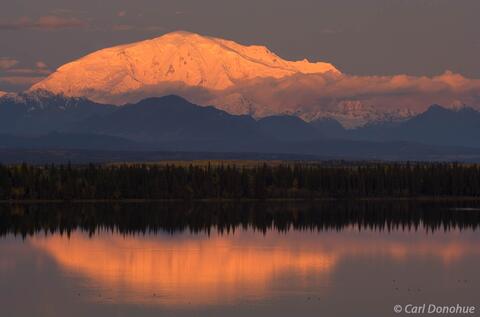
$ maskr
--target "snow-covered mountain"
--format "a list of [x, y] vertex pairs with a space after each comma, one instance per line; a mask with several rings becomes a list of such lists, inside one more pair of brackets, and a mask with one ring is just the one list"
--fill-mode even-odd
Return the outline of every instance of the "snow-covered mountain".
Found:
[[347, 129], [381, 122], [403, 121], [426, 110], [426, 105], [435, 103], [447, 105], [469, 104], [476, 109], [480, 109], [478, 94], [480, 90], [480, 80], [472, 80], [450, 72], [431, 78], [402, 75], [392, 76], [355, 76], [342, 73], [333, 65], [325, 62], [291, 61], [283, 59], [263, 46], [245, 46], [231, 41], [185, 32], [173, 32], [154, 39], [104, 49], [62, 66], [48, 77], [31, 87], [30, 91], [43, 90], [70, 97], [85, 97], [94, 102], [119, 105], [135, 103], [147, 98], [174, 94], [183, 97], [196, 104], [204, 106], [212, 105], [231, 114], [252, 116], [257, 119], [275, 115], [295, 115], [307, 121], [329, 118], [337, 120]]
[[[326, 107], [324, 101], [312, 103], [303, 101], [302, 92], [297, 92], [295, 85], [304, 82], [304, 87], [315, 89], [316, 84], [322, 84], [333, 78], [339, 79], [343, 74], [330, 63], [320, 62], [312, 63], [306, 60], [300, 61], [287, 61], [263, 46], [245, 46], [231, 41], [185, 32], [174, 32], [150, 40], [104, 49], [62, 66], [47, 78], [32, 87], [31, 91], [39, 89], [62, 94], [66, 96], [85, 97], [96, 102], [122, 105], [128, 103], [135, 103], [145, 98], [173, 94], [180, 95], [200, 105], [213, 105], [232, 114], [247, 114], [257, 118], [273, 115], [297, 115], [308, 121], [325, 117], [337, 118], [346, 126], [356, 126], [367, 122], [364, 114], [359, 115], [354, 111], [347, 113]], [[287, 96], [280, 96], [277, 90], [285, 91]]]
[[0, 97], [1, 97], [7, 94], [6, 92], [2, 91], [0, 91]]
[[174, 32], [154, 39], [100, 50], [61, 67], [50, 76], [32, 87], [32, 89], [44, 89], [57, 93], [63, 93], [69, 96], [86, 96], [97, 101], [111, 101], [109, 97], [113, 95], [130, 94], [149, 86], [170, 84], [214, 90], [223, 90], [234, 86], [242, 82], [258, 78], [281, 78], [300, 73], [306, 74], [331, 72], [340, 73], [335, 67], [328, 63], [311, 63], [306, 60], [293, 62], [284, 60], [263, 46], [244, 46], [231, 41], [185, 32]]
[[327, 110], [319, 109], [318, 113], [312, 113], [312, 120], [306, 120], [309, 121], [333, 118], [342, 124], [342, 126], [348, 129], [352, 129], [358, 127], [380, 123], [402, 122], [413, 117], [419, 113], [409, 109], [391, 109], [387, 108], [381, 109], [374, 107], [371, 105], [365, 105], [358, 101], [344, 102], [346, 101], [338, 103], [337, 106]]

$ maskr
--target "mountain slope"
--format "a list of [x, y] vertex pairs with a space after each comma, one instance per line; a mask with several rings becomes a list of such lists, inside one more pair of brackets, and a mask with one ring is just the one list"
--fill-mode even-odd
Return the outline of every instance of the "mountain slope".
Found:
[[260, 132], [254, 119], [248, 116], [234, 116], [213, 107], [202, 107], [191, 103], [180, 97], [171, 95], [159, 98], [149, 98], [138, 103], [118, 108], [115, 112], [102, 116], [98, 116], [88, 119], [77, 125], [77, 131], [88, 132], [123, 137], [140, 142], [148, 143], [154, 146], [160, 145], [165, 148], [180, 150], [199, 150], [232, 151], [261, 149], [261, 145], [270, 140]]
[[74, 123], [79, 122], [91, 116], [99, 115], [103, 115], [112, 111], [117, 107], [98, 104], [83, 98], [66, 97], [62, 95], [57, 95], [47, 91], [41, 90], [37, 90], [29, 93], [8, 94], [0, 98], [0, 133], [33, 134], [45, 133], [57, 130], [64, 130], [70, 128]]
[[270, 116], [258, 120], [258, 124], [261, 132], [277, 140], [290, 141], [301, 141], [319, 139], [320, 135], [316, 133], [315, 128], [308, 123], [297, 117], [293, 116]]
[[154, 39], [100, 50], [61, 67], [46, 79], [33, 86], [32, 89], [43, 89], [72, 96], [85, 96], [97, 101], [111, 101], [110, 95], [131, 94], [146, 87], [162, 85], [177, 85], [215, 90], [223, 90], [231, 87], [240, 82], [260, 78], [281, 78], [300, 73], [306, 74], [332, 72], [339, 73], [333, 65], [326, 63], [310, 63], [306, 60], [294, 62], [284, 60], [262, 46], [244, 46], [231, 41], [185, 32], [174, 32]]
[[315, 129], [317, 134], [318, 134], [324, 138], [331, 139], [344, 139], [348, 138], [348, 134], [346, 129], [337, 121], [331, 118], [322, 118], [310, 122], [310, 125]]
[[427, 111], [404, 122], [393, 124], [383, 124], [371, 126], [354, 130], [349, 133], [352, 138], [377, 141], [397, 141], [418, 142], [435, 145], [459, 146], [480, 147], [480, 112], [470, 108], [466, 107], [456, 110], [449, 109], [436, 105], [432, 105]]

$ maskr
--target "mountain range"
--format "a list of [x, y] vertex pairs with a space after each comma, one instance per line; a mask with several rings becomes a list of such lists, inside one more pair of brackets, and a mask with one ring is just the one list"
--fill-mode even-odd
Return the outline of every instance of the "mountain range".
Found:
[[33, 93], [6, 94], [0, 98], [0, 133], [6, 133], [26, 135], [35, 135], [60, 130], [66, 130], [75, 123], [83, 120], [93, 115], [101, 115], [113, 112], [116, 108], [115, 106], [103, 105], [93, 102], [85, 98], [68, 97], [42, 90], [38, 90]]
[[473, 79], [448, 71], [431, 77], [405, 75], [359, 76], [340, 71], [338, 67], [328, 62], [311, 62], [307, 60], [290, 61], [281, 57], [262, 45], [245, 45], [229, 40], [182, 31], [178, 31], [147, 40], [110, 47], [99, 50], [67, 63], [31, 87], [28, 92], [39, 90], [69, 97], [84, 98], [96, 103], [120, 106], [137, 103], [148, 98], [169, 95], [179, 95], [195, 104], [208, 107], [212, 105], [233, 115], [247, 115], [257, 119], [273, 116], [296, 116], [307, 122], [329, 119], [334, 119], [347, 129], [352, 129], [367, 126], [400, 123], [426, 111], [429, 104], [440, 104], [452, 110], [467, 104], [475, 110], [480, 110], [480, 79]]
[[371, 125], [351, 131], [350, 134], [354, 139], [377, 141], [383, 141], [400, 140], [410, 142], [418, 142], [426, 144], [438, 145], [457, 146], [480, 147], [480, 112], [468, 107], [464, 107], [457, 109], [448, 109], [438, 105], [431, 105], [427, 111], [401, 123], [384, 123]]
[[480, 142], [474, 137], [480, 133], [480, 113], [470, 108], [453, 110], [434, 105], [428, 111], [403, 122], [377, 124], [354, 129], [346, 129], [338, 122], [332, 119], [321, 119], [308, 122], [292, 115], [279, 115], [256, 119], [247, 115], [234, 115], [216, 108], [196, 105], [178, 96], [173, 95], [157, 98], [150, 98], [120, 107], [96, 103], [85, 98], [69, 97], [40, 90], [28, 93], [8, 94], [0, 98], [0, 149], [68, 149], [191, 152], [270, 153], [300, 155], [322, 158], [353, 159], [475, 160], [480, 157]]
[[308, 122], [320, 119], [333, 118], [349, 129], [369, 124], [403, 121], [425, 111], [428, 103], [440, 103], [449, 107], [461, 103], [470, 104], [475, 107], [480, 107], [477, 96], [480, 89], [480, 81], [470, 80], [450, 72], [431, 78], [402, 75], [394, 76], [354, 76], [342, 72], [329, 62], [290, 61], [282, 58], [262, 45], [244, 45], [228, 40], [181, 31], [166, 34], [156, 38], [102, 49], [70, 62], [60, 67], [46, 78], [31, 87], [30, 92], [39, 89], [71, 97], [83, 97], [96, 102], [122, 106], [126, 104], [135, 103], [147, 98], [174, 94], [181, 96], [194, 103], [203, 106], [212, 105], [231, 114], [252, 116], [256, 119], [277, 115], [290, 115], [297, 116]]
[[[277, 102], [261, 100], [261, 96], [254, 96], [247, 92], [253, 86], [261, 85], [272, 80], [279, 81], [289, 81], [297, 76], [322, 75], [336, 78], [342, 74], [334, 65], [325, 62], [291, 61], [283, 59], [264, 46], [255, 45], [247, 46], [231, 41], [182, 31], [165, 34], [157, 38], [103, 49], [61, 66], [52, 74], [32, 87], [30, 91], [39, 89], [75, 97], [85, 97], [97, 102], [121, 105], [138, 101], [151, 97], [172, 94], [180, 95], [197, 104], [206, 106], [213, 105], [232, 114], [246, 114], [258, 118], [275, 114], [298, 113], [298, 105], [282, 105]], [[305, 110], [305, 115], [311, 112]]]
[[429, 104], [439, 103], [449, 108], [467, 104], [476, 109], [480, 109], [478, 94], [480, 90], [480, 80], [470, 79], [448, 71], [443, 74], [431, 77], [418, 77], [401, 74], [389, 76], [357, 76], [342, 72], [334, 65], [328, 62], [311, 62], [307, 60], [290, 61], [281, 57], [262, 45], [245, 45], [229, 40], [182, 31], [165, 34], [152, 39], [101, 49], [61, 66], [47, 77], [32, 86], [29, 91], [42, 90], [71, 97], [86, 98], [94, 102], [121, 106], [138, 102], [147, 98], [169, 95], [180, 95], [195, 104], [208, 107], [212, 105], [231, 114], [251, 116], [256, 119], [273, 116], [293, 115], [309, 122], [321, 119], [334, 119], [349, 129], [370, 125], [402, 122], [425, 111]]
[[244, 45], [231, 41], [182, 31], [170, 33], [153, 39], [102, 49], [62, 66], [24, 93], [0, 93], [0, 149], [72, 149], [80, 150], [249, 153], [297, 155], [327, 158], [376, 159], [452, 159], [471, 160], [480, 157], [480, 141], [476, 139], [480, 131], [479, 98], [480, 80], [472, 80], [450, 72], [431, 78], [402, 75], [394, 76], [355, 76], [344, 73], [329, 62], [290, 61], [282, 58], [264, 46]]

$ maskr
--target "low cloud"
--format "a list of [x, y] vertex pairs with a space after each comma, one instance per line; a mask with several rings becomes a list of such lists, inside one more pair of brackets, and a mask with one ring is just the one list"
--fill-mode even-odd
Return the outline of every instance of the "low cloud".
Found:
[[165, 83], [142, 87], [124, 94], [86, 89], [82, 94], [98, 102], [122, 104], [135, 102], [148, 97], [175, 94], [182, 96], [197, 104], [206, 105], [213, 105], [234, 114], [248, 114], [258, 118], [278, 114], [295, 114], [306, 120], [312, 120], [325, 117], [333, 117], [349, 128], [361, 125], [381, 117], [397, 117], [408, 116], [425, 111], [430, 105], [435, 104], [456, 108], [467, 105], [480, 110], [480, 80], [472, 79], [448, 71], [440, 75], [432, 77], [400, 75], [392, 76], [355, 76], [335, 73], [315, 74], [299, 74], [278, 79], [270, 78], [261, 78], [237, 83], [233, 87], [223, 90], [207, 90], [200, 87], [187, 86], [181, 83]]
[[16, 21], [10, 22], [0, 22], [0, 30], [9, 30], [32, 29], [49, 30], [69, 28], [79, 28], [86, 27], [88, 24], [84, 21], [74, 17], [65, 17], [54, 15], [49, 15], [47, 16], [43, 16], [36, 19], [32, 19], [28, 17], [22, 17]]
[[26, 75], [30, 76], [35, 75], [47, 75], [51, 73], [51, 71], [46, 63], [42, 61], [37, 61], [34, 66], [30, 66], [26, 67], [16, 59], [8, 58], [0, 58], [0, 69], [1, 73], [6, 74], [6, 76], [11, 75]]
[[17, 86], [30, 86], [34, 84], [39, 82], [45, 78], [44, 76], [40, 77], [41, 76], [6, 76], [4, 77], [0, 77], [0, 83], [12, 85]]
[[7, 70], [6, 73], [11, 74], [19, 74], [17, 75], [24, 74], [30, 75], [34, 74], [47, 75], [51, 73], [52, 72], [48, 69], [40, 68], [14, 68]]
[[[296, 75], [280, 79], [260, 79], [239, 84], [218, 94], [210, 103], [220, 105], [229, 110], [236, 113], [251, 113], [259, 117], [279, 113], [294, 113], [299, 114], [307, 120], [328, 114], [349, 111], [362, 111], [362, 109], [376, 109], [380, 111], [401, 111], [421, 112], [433, 104], [439, 104], [449, 107], [456, 107], [460, 105], [467, 105], [480, 109], [480, 80], [467, 78], [448, 71], [440, 75], [432, 77], [420, 77], [404, 75], [388, 76], [359, 76], [328, 74]], [[235, 95], [249, 101], [243, 109], [241, 105], [235, 103]]]
[[37, 61], [39, 62], [36, 62], [36, 67], [42, 69], [48, 68], [48, 66], [45, 62], [41, 61]]
[[0, 57], [0, 70], [4, 70], [13, 67], [19, 63], [20, 62], [16, 60], [11, 58], [4, 57]]
[[41, 61], [36, 62], [33, 66], [25, 66], [17, 60], [13, 59], [5, 58], [0, 58], [0, 65], [5, 66], [0, 68], [0, 83], [4, 85], [8, 85], [11, 89], [18, 90], [22, 90], [29, 87], [34, 84], [42, 80], [52, 72], [49, 68], [47, 64]]

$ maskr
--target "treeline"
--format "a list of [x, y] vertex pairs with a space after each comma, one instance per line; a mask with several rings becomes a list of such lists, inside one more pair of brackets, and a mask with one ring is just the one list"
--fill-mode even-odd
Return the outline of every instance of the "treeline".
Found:
[[203, 233], [226, 233], [249, 228], [265, 233], [269, 231], [287, 232], [291, 230], [326, 231], [338, 231], [350, 228], [356, 228], [360, 230], [385, 231], [426, 231], [431, 232], [457, 230], [466, 230], [477, 231], [480, 225], [480, 213], [470, 211], [480, 207], [480, 202], [454, 200], [437, 202], [433, 201], [395, 200], [328, 200], [324, 201], [298, 201], [210, 202], [176, 202], [88, 203], [0, 204], [0, 237], [10, 234], [26, 237], [38, 234], [69, 234], [78, 230], [94, 235], [100, 232], [115, 232], [130, 235], [164, 232], [173, 234], [178, 232]]
[[0, 166], [0, 200], [89, 200], [146, 199], [285, 199], [396, 197], [480, 197], [480, 165], [473, 165], [438, 163], [409, 163], [401, 164], [380, 163], [373, 164], [341, 166], [316, 164], [307, 164], [263, 165], [244, 167], [232, 165], [121, 165], [111, 166], [101, 165], [75, 166], [67, 165], [31, 166], [26, 164], [15, 166]]

